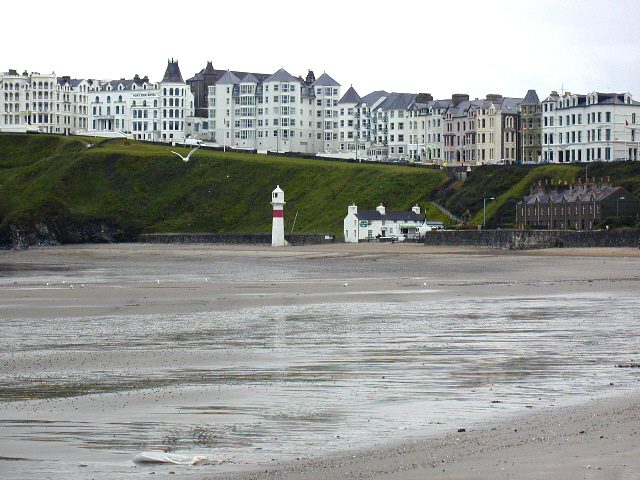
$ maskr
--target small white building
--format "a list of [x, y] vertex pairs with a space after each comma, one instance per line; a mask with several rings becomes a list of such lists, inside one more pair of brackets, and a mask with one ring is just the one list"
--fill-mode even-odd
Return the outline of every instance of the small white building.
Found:
[[358, 242], [383, 237], [400, 238], [416, 238], [419, 234], [419, 228], [424, 225], [425, 220], [420, 213], [420, 207], [416, 205], [410, 211], [387, 211], [385, 207], [381, 204], [374, 210], [362, 210], [358, 211], [358, 207], [354, 204], [348, 207], [348, 213], [344, 220], [344, 232], [345, 242]]

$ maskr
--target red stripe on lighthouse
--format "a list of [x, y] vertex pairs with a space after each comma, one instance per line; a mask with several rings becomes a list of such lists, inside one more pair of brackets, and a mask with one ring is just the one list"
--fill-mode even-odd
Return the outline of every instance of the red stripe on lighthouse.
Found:
[[279, 217], [283, 217], [283, 210], [273, 210], [273, 216], [274, 218]]

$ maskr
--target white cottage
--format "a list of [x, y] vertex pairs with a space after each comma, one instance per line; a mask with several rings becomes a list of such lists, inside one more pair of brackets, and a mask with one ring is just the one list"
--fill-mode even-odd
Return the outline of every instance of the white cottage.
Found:
[[382, 237], [412, 238], [417, 237], [419, 233], [418, 229], [423, 225], [425, 220], [420, 214], [420, 207], [417, 205], [408, 211], [387, 211], [385, 207], [381, 204], [374, 210], [364, 210], [358, 211], [358, 207], [354, 204], [348, 207], [348, 213], [344, 220], [344, 232], [345, 242], [357, 242]]

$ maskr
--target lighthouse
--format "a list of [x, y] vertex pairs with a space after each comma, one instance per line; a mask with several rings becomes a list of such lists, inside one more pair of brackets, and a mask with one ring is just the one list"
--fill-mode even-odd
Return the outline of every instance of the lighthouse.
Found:
[[286, 242], [284, 236], [284, 228], [283, 207], [285, 203], [283, 190], [278, 186], [272, 192], [272, 199], [271, 203], [273, 207], [272, 239], [272, 246], [285, 246]]

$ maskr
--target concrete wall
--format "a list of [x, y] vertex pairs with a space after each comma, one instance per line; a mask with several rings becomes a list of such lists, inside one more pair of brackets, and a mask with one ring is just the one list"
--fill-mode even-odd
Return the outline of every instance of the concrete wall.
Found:
[[640, 246], [640, 230], [602, 230], [594, 231], [536, 230], [451, 230], [426, 232], [424, 240], [426, 245], [439, 246], [467, 246], [502, 249], [527, 249], [561, 247], [632, 247], [636, 248]]
[[[142, 243], [183, 244], [240, 244], [263, 245], [271, 245], [272, 239], [271, 233], [159, 233], [157, 234], [144, 234], [140, 235], [138, 241]], [[335, 242], [335, 236], [331, 233], [285, 233], [285, 240], [292, 245], [331, 243]]]

